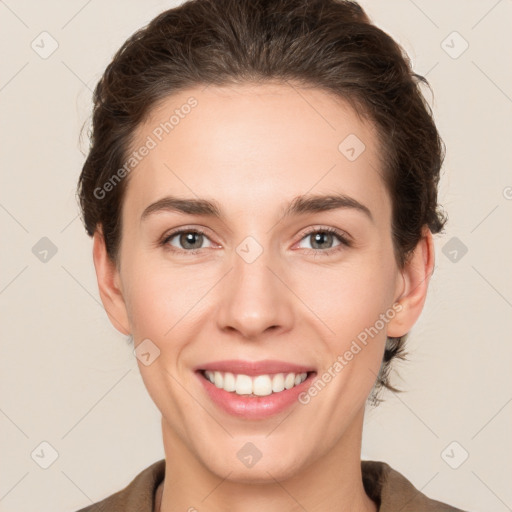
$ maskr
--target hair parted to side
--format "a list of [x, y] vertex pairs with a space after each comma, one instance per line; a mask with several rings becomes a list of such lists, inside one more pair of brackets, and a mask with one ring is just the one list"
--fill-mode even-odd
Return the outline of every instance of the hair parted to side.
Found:
[[[95, 88], [89, 151], [79, 179], [78, 196], [87, 233], [91, 236], [100, 226], [110, 259], [117, 263], [122, 226], [121, 212], [128, 176], [115, 185], [104, 198], [96, 192], [126, 164], [136, 128], [146, 120], [155, 106], [172, 94], [197, 85], [233, 85], [241, 83], [289, 82], [330, 92], [348, 102], [359, 114], [375, 124], [380, 145], [382, 176], [392, 201], [392, 237], [397, 264], [401, 269], [421, 238], [422, 227], [426, 224], [434, 235], [442, 231], [447, 219], [437, 203], [438, 185], [445, 149], [434, 122], [431, 109], [421, 93], [420, 84], [429, 85], [425, 78], [413, 72], [408, 56], [390, 36], [374, 25], [356, 2], [339, 0], [191, 0], [163, 12], [127, 39], [114, 56]], [[383, 387], [399, 392], [389, 381], [390, 362], [405, 358], [406, 335], [400, 338], [388, 338], [381, 368], [372, 395], [372, 404], [381, 402], [376, 393]]]

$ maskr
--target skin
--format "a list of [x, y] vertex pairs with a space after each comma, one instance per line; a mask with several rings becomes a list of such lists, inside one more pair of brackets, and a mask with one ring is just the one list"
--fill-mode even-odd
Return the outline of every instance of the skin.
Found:
[[[141, 146], [153, 129], [192, 95], [199, 103], [130, 173], [122, 214], [123, 230], [117, 264], [108, 259], [100, 227], [94, 237], [94, 259], [101, 298], [111, 321], [120, 332], [133, 335], [135, 346], [149, 338], [161, 352], [150, 366], [137, 362], [146, 388], [162, 414], [162, 429], [166, 463], [161, 510], [166, 512], [190, 510], [209, 511], [377, 511], [376, 505], [365, 493], [362, 482], [360, 455], [365, 403], [378, 375], [387, 337], [407, 334], [421, 313], [434, 263], [433, 236], [427, 228], [405, 268], [399, 269], [394, 257], [391, 235], [391, 201], [382, 181], [380, 153], [374, 126], [358, 117], [349, 104], [321, 90], [269, 83], [187, 89], [166, 99], [137, 130], [134, 147]], [[370, 326], [395, 303], [402, 308], [308, 405], [297, 403], [282, 413], [264, 420], [251, 421], [230, 416], [211, 402], [193, 371], [198, 364], [222, 359], [275, 359], [314, 366], [320, 376], [366, 327]], [[282, 218], [281, 209], [297, 195], [329, 193], [344, 193], [370, 208], [374, 221], [355, 209], [345, 208]], [[169, 194], [185, 198], [203, 198], [219, 202], [224, 220], [163, 210], [140, 221], [144, 208]], [[157, 244], [163, 235], [179, 227], [202, 228], [206, 234], [196, 255], [176, 236], [164, 246]], [[350, 235], [353, 245], [325, 255], [327, 249], [341, 246], [336, 236], [314, 247], [314, 235], [305, 236], [307, 228], [333, 227]], [[337, 148], [348, 134], [355, 134], [367, 147], [352, 163]], [[253, 263], [246, 262], [235, 250], [248, 235], [254, 238], [264, 251]], [[240, 462], [236, 453], [251, 441], [263, 455], [251, 469]]]

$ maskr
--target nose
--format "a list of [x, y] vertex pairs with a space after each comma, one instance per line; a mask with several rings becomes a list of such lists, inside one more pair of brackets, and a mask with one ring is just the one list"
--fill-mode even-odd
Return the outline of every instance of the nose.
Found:
[[280, 331], [284, 332], [291, 329], [293, 321], [292, 293], [286, 285], [286, 276], [278, 263], [267, 256], [268, 251], [264, 251], [255, 261], [249, 262], [237, 254], [234, 255], [233, 267], [223, 280], [217, 320], [218, 326], [222, 331], [230, 331], [238, 333], [240, 337], [253, 341], [260, 340], [272, 331], [274, 337]]

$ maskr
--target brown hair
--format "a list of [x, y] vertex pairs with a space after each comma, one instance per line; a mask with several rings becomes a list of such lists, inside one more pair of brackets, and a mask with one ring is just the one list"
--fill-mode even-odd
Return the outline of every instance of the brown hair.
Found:
[[[199, 84], [227, 85], [246, 82], [293, 81], [307, 87], [314, 87], [333, 93], [349, 102], [359, 114], [371, 120], [376, 126], [382, 153], [383, 178], [392, 201], [392, 236], [397, 265], [402, 268], [421, 237], [422, 226], [427, 225], [434, 234], [443, 230], [446, 218], [437, 205], [437, 189], [445, 148], [434, 123], [431, 110], [420, 90], [421, 83], [429, 86], [425, 78], [413, 72], [408, 56], [391, 37], [374, 25], [356, 2], [337, 0], [190, 0], [159, 15], [129, 38], [116, 53], [95, 88], [90, 148], [79, 179], [78, 194], [87, 233], [92, 236], [97, 228], [101, 226], [110, 259], [117, 261], [121, 229], [121, 209], [127, 179], [118, 180], [110, 189], [107, 200], [96, 192], [125, 165], [137, 126], [145, 121], [154, 107], [171, 94]], [[389, 382], [390, 362], [396, 358], [405, 359], [405, 337], [388, 339], [383, 360], [374, 391], [384, 387], [399, 392]], [[374, 392], [373, 403], [381, 401]]]

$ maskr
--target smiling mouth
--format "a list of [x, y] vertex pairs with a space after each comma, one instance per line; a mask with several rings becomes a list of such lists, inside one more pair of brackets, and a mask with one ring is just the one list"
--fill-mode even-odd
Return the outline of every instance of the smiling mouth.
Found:
[[243, 374], [237, 374], [229, 372], [205, 370], [200, 370], [199, 373], [217, 388], [237, 395], [259, 397], [280, 393], [293, 388], [301, 384], [316, 373], [315, 371], [298, 373], [290, 372], [286, 373], [264, 374], [251, 376]]

